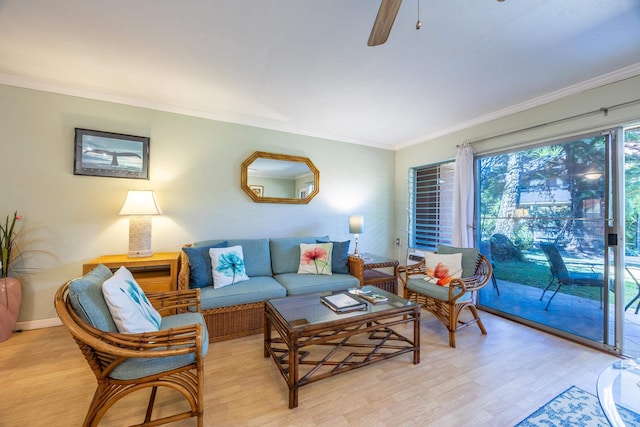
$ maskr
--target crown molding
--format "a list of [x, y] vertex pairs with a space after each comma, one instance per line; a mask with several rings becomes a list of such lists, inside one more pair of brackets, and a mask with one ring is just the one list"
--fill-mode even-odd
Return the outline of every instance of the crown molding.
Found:
[[544, 105], [561, 99], [570, 96], [640, 75], [640, 62], [617, 70], [579, 83], [521, 103], [479, 117], [460, 124], [426, 136], [402, 143], [395, 144], [395, 149], [398, 150], [422, 143], [476, 126], [511, 115]]
[[269, 130], [289, 133], [304, 136], [361, 145], [390, 150], [396, 149], [392, 144], [378, 143], [371, 141], [341, 137], [336, 135], [310, 132], [283, 125], [274, 125], [274, 121], [256, 119], [252, 120], [234, 115], [217, 114], [173, 105], [152, 102], [144, 99], [122, 96], [63, 85], [59, 85], [35, 80], [21, 78], [9, 75], [0, 74], [0, 84], [82, 98], [114, 103], [172, 113], [211, 120], [259, 128]]
[[0, 73], [0, 84], [89, 99], [127, 105], [206, 119], [311, 137], [367, 146], [395, 151], [406, 148], [511, 115], [550, 103], [554, 101], [592, 89], [640, 75], [640, 62], [617, 70], [567, 87], [550, 93], [470, 120], [434, 133], [407, 141], [389, 142], [383, 143], [342, 137], [337, 135], [310, 132], [282, 125], [274, 125], [274, 121], [254, 119], [243, 117], [206, 112], [168, 104], [156, 103], [143, 99], [123, 96], [17, 77]]

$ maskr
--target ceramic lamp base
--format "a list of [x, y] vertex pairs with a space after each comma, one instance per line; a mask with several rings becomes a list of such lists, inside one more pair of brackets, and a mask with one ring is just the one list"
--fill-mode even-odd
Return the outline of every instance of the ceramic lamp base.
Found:
[[128, 256], [129, 258], [148, 257], [152, 255], [151, 244], [152, 218], [149, 216], [131, 216], [129, 220], [129, 247]]

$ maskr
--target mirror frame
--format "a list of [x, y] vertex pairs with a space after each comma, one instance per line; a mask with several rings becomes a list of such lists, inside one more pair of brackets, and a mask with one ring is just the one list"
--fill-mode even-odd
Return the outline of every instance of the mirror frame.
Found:
[[[309, 158], [305, 157], [264, 152], [256, 151], [241, 164], [241, 188], [254, 202], [261, 203], [305, 204], [307, 204], [319, 193], [320, 177], [320, 172], [311, 161]], [[303, 199], [293, 198], [261, 197], [255, 194], [250, 188], [248, 182], [248, 170], [249, 166], [255, 160], [260, 158], [265, 159], [280, 160], [292, 162], [301, 162], [306, 164], [314, 175], [314, 190]]]

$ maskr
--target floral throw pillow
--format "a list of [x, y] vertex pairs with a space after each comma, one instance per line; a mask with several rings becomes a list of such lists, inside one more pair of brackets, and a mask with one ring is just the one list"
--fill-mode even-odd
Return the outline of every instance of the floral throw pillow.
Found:
[[462, 253], [450, 254], [438, 254], [427, 252], [425, 255], [425, 260], [426, 274], [423, 280], [441, 286], [449, 286], [452, 279], [462, 277]]
[[300, 243], [300, 261], [298, 271], [299, 274], [332, 275], [332, 268], [331, 264], [333, 244], [331, 243], [326, 243], [308, 244]]
[[213, 284], [214, 288], [219, 288], [233, 284], [241, 281], [250, 280], [246, 274], [243, 256], [242, 246], [239, 245], [226, 248], [210, 248], [209, 253], [211, 260], [213, 280]]

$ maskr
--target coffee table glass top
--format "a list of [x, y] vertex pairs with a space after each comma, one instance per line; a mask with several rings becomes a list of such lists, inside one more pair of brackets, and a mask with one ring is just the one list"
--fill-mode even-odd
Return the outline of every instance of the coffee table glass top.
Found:
[[640, 413], [640, 363], [636, 360], [629, 359], [617, 361], [603, 370], [598, 379], [597, 388], [598, 398], [608, 420], [613, 427], [626, 426], [618, 410], [618, 405], [636, 413]]
[[[374, 304], [362, 299], [362, 301], [367, 303], [367, 309], [343, 313], [337, 313], [320, 302], [320, 297], [324, 295], [330, 295], [331, 292], [288, 297], [268, 300], [268, 303], [271, 304], [291, 327], [299, 327], [317, 324], [369, 314], [414, 305], [414, 303], [399, 297], [376, 287], [368, 286], [364, 286], [358, 290], [375, 293], [386, 296], [388, 301]], [[358, 294], [350, 294], [356, 298]]]

